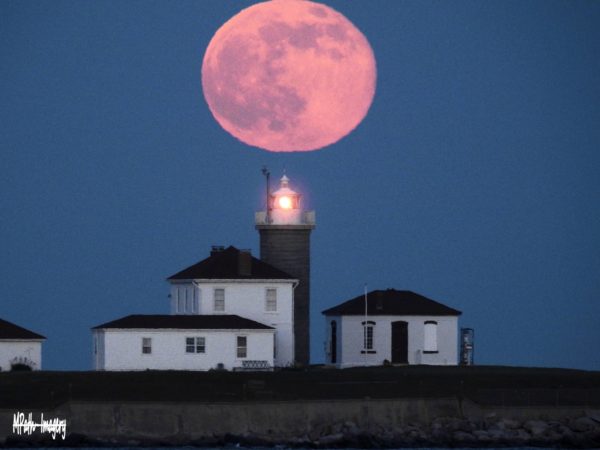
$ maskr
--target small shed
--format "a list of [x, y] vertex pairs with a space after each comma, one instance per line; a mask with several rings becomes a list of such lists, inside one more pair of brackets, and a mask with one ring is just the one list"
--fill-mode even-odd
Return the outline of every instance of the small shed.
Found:
[[322, 312], [326, 320], [326, 362], [341, 367], [390, 364], [456, 365], [458, 361], [458, 317], [462, 312], [411, 291], [388, 289], [372, 291], [349, 300]]
[[10, 322], [0, 319], [0, 371], [21, 370], [41, 370], [42, 358], [42, 343], [46, 338], [41, 335]]

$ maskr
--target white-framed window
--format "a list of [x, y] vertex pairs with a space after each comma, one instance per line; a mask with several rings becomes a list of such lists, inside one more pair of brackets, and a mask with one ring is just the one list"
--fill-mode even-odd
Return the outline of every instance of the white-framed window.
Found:
[[237, 358], [246, 358], [247, 356], [247, 337], [245, 336], [237, 336], [236, 349]]
[[273, 288], [267, 288], [266, 290], [265, 307], [265, 311], [270, 312], [276, 312], [277, 310], [277, 289]]
[[423, 349], [424, 353], [438, 353], [438, 344], [437, 329], [438, 323], [435, 321], [424, 321], [424, 347]]
[[152, 352], [152, 339], [148, 337], [143, 337], [142, 340], [142, 354], [151, 354]]
[[363, 352], [369, 352], [374, 350], [374, 332], [375, 322], [371, 321], [362, 322], [363, 330]]
[[205, 337], [186, 337], [186, 353], [205, 353], [206, 348], [205, 341]]
[[214, 311], [217, 312], [224, 312], [225, 310], [225, 289], [223, 288], [215, 288], [214, 291]]

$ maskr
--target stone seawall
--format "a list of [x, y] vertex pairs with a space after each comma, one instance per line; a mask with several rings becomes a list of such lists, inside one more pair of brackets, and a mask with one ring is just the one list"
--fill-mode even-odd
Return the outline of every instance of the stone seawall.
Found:
[[191, 403], [157, 402], [99, 402], [69, 401], [51, 410], [28, 410], [20, 412], [33, 413], [34, 422], [43, 413], [46, 419], [58, 418], [67, 420], [67, 441], [55, 440], [37, 431], [30, 435], [16, 435], [12, 429], [13, 416], [17, 410], [0, 409], [0, 444], [5, 446], [28, 445], [70, 445], [74, 446], [121, 445], [199, 445], [212, 446], [232, 443], [246, 445], [282, 445], [310, 447], [376, 447], [437, 446], [554, 446], [592, 448], [600, 446], [600, 411], [581, 407], [509, 407], [481, 406], [471, 401], [449, 396], [445, 398], [374, 399], [311, 401], [254, 401], [221, 403], [195, 402]]

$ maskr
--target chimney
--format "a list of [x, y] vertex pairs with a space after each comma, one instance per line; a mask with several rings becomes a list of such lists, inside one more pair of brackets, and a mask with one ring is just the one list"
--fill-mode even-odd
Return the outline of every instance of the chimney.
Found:
[[211, 248], [210, 256], [214, 256], [214, 255], [223, 251], [224, 250], [224, 246], [214, 245], [212, 245]]
[[238, 276], [251, 276], [252, 270], [252, 258], [250, 250], [244, 249], [246, 250], [240, 250], [238, 254]]

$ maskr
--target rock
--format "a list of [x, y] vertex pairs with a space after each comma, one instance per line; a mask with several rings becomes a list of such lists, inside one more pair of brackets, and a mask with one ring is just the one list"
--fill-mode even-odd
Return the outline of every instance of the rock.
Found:
[[430, 427], [432, 432], [433, 432], [445, 429], [445, 425], [442, 420], [437, 419], [432, 422]]
[[549, 425], [545, 422], [540, 420], [530, 420], [523, 423], [523, 428], [527, 431], [534, 437], [540, 437], [544, 435]]
[[478, 441], [483, 442], [489, 442], [492, 440], [486, 430], [474, 430], [472, 433], [473, 436], [477, 438]]
[[544, 438], [545, 441], [550, 444], [554, 444], [559, 443], [561, 442], [563, 438], [563, 434], [558, 431], [554, 428], [548, 428], [545, 433]]
[[487, 430], [488, 435], [493, 442], [501, 443], [505, 443], [510, 441], [516, 434], [515, 430], [511, 430], [496, 428], [491, 429]]
[[358, 427], [357, 426], [356, 423], [355, 423], [351, 421], [346, 421], [345, 423], [344, 421], [343, 427], [347, 429], [354, 428]]
[[461, 444], [471, 443], [475, 442], [477, 440], [475, 436], [474, 436], [470, 433], [462, 431], [458, 430], [460, 431], [456, 431], [452, 434], [453, 440], [457, 443], [463, 443]]
[[474, 430], [479, 428], [475, 423], [469, 420], [465, 419], [454, 419], [449, 421], [446, 428], [450, 431], [462, 431], [468, 433], [472, 432]]
[[586, 411], [586, 416], [590, 418], [595, 421], [595, 422], [600, 423], [600, 410], [590, 410]]
[[345, 441], [345, 437], [344, 434], [340, 433], [335, 433], [337, 434], [333, 434], [321, 437], [317, 442], [317, 445], [320, 446], [328, 447], [343, 443]]
[[344, 425], [341, 423], [335, 423], [331, 428], [331, 434], [343, 433]]
[[589, 431], [584, 433], [585, 439], [589, 447], [600, 447], [600, 428], [597, 428], [597, 429]]
[[521, 427], [521, 423], [518, 421], [513, 419], [507, 418], [502, 418], [498, 423], [499, 428], [504, 429], [516, 430], [517, 429]]
[[596, 421], [589, 417], [580, 417], [570, 421], [568, 425], [570, 429], [576, 432], [583, 432], [590, 431], [596, 428], [598, 425]]
[[387, 430], [379, 434], [378, 438], [380, 445], [380, 447], [385, 448], [394, 448], [394, 435], [391, 431]]
[[530, 441], [531, 439], [531, 435], [525, 430], [520, 428], [515, 431], [515, 435], [513, 436], [513, 440], [518, 443], [526, 443]]

